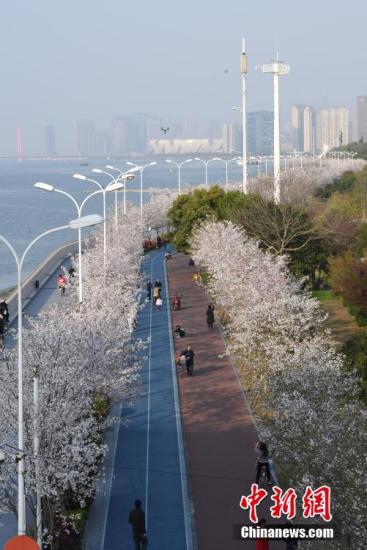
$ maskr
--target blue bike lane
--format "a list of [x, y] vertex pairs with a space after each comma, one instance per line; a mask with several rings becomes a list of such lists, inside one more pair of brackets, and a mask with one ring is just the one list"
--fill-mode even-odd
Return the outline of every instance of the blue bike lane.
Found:
[[144, 264], [144, 275], [154, 283], [159, 278], [162, 284], [163, 310], [156, 311], [152, 302], [144, 306], [140, 313], [136, 330], [136, 338], [148, 339], [148, 347], [143, 351], [142, 384], [141, 397], [128, 409], [118, 409], [122, 420], [109, 442], [110, 449], [105, 464], [107, 482], [103, 498], [97, 498], [94, 507], [99, 509], [99, 513], [92, 509], [86, 531], [84, 546], [87, 550], [133, 550], [134, 546], [128, 516], [136, 498], [140, 498], [146, 515], [146, 524], [150, 548], [184, 550], [192, 550], [191, 506], [188, 493], [175, 365], [174, 364], [168, 289], [164, 251], [158, 250], [147, 255]]

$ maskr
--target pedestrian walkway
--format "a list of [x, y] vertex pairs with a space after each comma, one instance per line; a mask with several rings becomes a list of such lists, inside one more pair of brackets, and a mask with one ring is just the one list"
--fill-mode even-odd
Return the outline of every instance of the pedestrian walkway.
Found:
[[190, 508], [187, 493], [184, 457], [182, 446], [178, 393], [175, 369], [172, 359], [172, 344], [170, 328], [170, 313], [167, 307], [167, 291], [165, 269], [164, 250], [158, 250], [146, 255], [143, 274], [153, 282], [158, 278], [162, 281], [163, 310], [156, 311], [152, 302], [144, 306], [139, 316], [135, 337], [149, 340], [148, 348], [143, 352], [142, 391], [141, 398], [130, 407], [121, 409], [117, 404], [114, 410], [121, 416], [122, 422], [108, 432], [109, 453], [105, 460], [106, 482], [98, 494], [90, 512], [83, 546], [88, 550], [134, 550], [130, 527], [128, 523], [129, 510], [133, 508], [135, 498], [140, 498], [146, 515], [149, 548], [163, 550], [192, 550], [192, 540]]
[[[254, 450], [257, 438], [253, 419], [235, 369], [225, 351], [225, 347], [219, 327], [208, 328], [206, 322], [206, 312], [208, 300], [205, 290], [193, 281], [194, 268], [188, 267], [189, 257], [183, 254], [176, 254], [167, 262], [171, 303], [176, 292], [181, 295], [182, 310], [173, 312], [173, 326], [180, 324], [186, 331], [186, 337], [176, 340], [176, 348], [179, 352], [189, 344], [194, 348], [195, 356], [194, 377], [187, 377], [185, 372], [180, 373], [179, 384], [182, 416], [196, 531], [199, 550], [230, 550], [240, 548], [255, 548], [255, 541], [243, 542], [235, 541], [233, 537], [234, 524], [248, 523], [248, 513], [240, 509], [239, 504], [242, 495], [248, 495], [255, 478], [256, 457]], [[259, 517], [268, 517], [270, 504], [269, 499], [259, 509]], [[284, 548], [283, 543], [270, 542], [270, 550]]]

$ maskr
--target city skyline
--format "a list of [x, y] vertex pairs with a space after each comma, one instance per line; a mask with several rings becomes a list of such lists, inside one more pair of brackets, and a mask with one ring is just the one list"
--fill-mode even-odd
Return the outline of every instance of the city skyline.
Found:
[[146, 112], [170, 121], [184, 121], [190, 118], [201, 120], [208, 124], [211, 119], [235, 124], [237, 114], [232, 112], [232, 107], [239, 104], [241, 86], [239, 64], [242, 36], [246, 37], [249, 64], [248, 83], [248, 108], [251, 112], [272, 109], [272, 83], [255, 70], [255, 66], [268, 62], [279, 48], [280, 58], [291, 66], [291, 73], [281, 82], [282, 119], [292, 104], [310, 104], [316, 109], [344, 106], [354, 109], [355, 97], [367, 94], [367, 80], [360, 68], [365, 62], [363, 15], [367, 8], [361, 1], [353, 3], [354, 11], [353, 25], [345, 25], [345, 18], [335, 18], [330, 26], [334, 5], [328, 0], [322, 4], [309, 4], [300, 17], [298, 7], [289, 0], [284, 0], [281, 6], [263, 0], [254, 5], [245, 5], [239, 0], [232, 0], [225, 8], [204, 2], [199, 5], [190, 0], [183, 6], [161, 0], [141, 8], [112, 0], [103, 8], [96, 0], [73, 3], [67, 0], [59, 8], [55, 19], [54, 7], [42, 0], [36, 4], [17, 0], [3, 7], [4, 32], [1, 37], [3, 81], [0, 106], [0, 153], [15, 153], [14, 134], [16, 126], [22, 128], [25, 152], [42, 152], [45, 146], [44, 127], [54, 125], [57, 131], [57, 151], [66, 152], [73, 148], [75, 120], [92, 120], [97, 128], [109, 132], [111, 117]]
[[[223, 151], [240, 150], [242, 146], [241, 125], [239, 121], [235, 122], [212, 120], [206, 121], [192, 118], [184, 121], [170, 120], [146, 113], [135, 113], [124, 116], [112, 116], [109, 129], [98, 128], [92, 119], [77, 120], [70, 130], [69, 148], [62, 150], [58, 145], [58, 129], [53, 123], [39, 129], [43, 136], [43, 142], [38, 150], [30, 150], [27, 146], [26, 132], [22, 126], [16, 126], [15, 133], [14, 153], [0, 152], [2, 156], [30, 156], [35, 155], [58, 156], [69, 155], [86, 156], [153, 152], [148, 142], [161, 140], [194, 139], [214, 139], [223, 138]], [[346, 124], [340, 126], [343, 144], [358, 140], [357, 136], [360, 132], [363, 139], [363, 131], [358, 129], [363, 125], [367, 136], [366, 118], [367, 108], [367, 96], [357, 96], [355, 110], [344, 107], [335, 107], [328, 109], [316, 109], [311, 105], [292, 105], [290, 109], [284, 113], [281, 122], [283, 151], [287, 149], [308, 153], [322, 152], [338, 145], [337, 140], [331, 138], [326, 140], [324, 147], [320, 147], [320, 139], [317, 135], [317, 122], [322, 112], [346, 112]], [[272, 126], [257, 129], [257, 146], [251, 131], [255, 132], [256, 115], [273, 114], [272, 110], [248, 111], [248, 132], [250, 133], [249, 154], [270, 154]], [[268, 145], [259, 145], [261, 131], [265, 132], [263, 139]], [[168, 123], [169, 131], [163, 134], [162, 128]], [[231, 141], [237, 142], [235, 146], [225, 144]]]

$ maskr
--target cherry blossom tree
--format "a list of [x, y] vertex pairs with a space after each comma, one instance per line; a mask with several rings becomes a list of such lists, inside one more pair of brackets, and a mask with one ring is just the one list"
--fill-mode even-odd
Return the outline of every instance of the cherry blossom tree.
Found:
[[237, 362], [243, 383], [258, 421], [259, 437], [269, 443], [283, 482], [295, 487], [301, 495], [306, 485], [319, 486], [327, 483], [332, 487], [334, 519], [341, 531], [341, 539], [333, 541], [330, 547], [340, 549], [348, 547], [362, 548], [367, 536], [366, 522], [367, 504], [364, 496], [367, 482], [366, 470], [363, 466], [367, 450], [367, 437], [365, 426], [367, 412], [358, 396], [358, 384], [354, 373], [346, 374], [343, 368], [343, 357], [338, 353], [324, 322], [325, 318], [317, 302], [302, 290], [302, 281], [298, 281], [288, 271], [286, 257], [275, 257], [264, 251], [239, 228], [231, 223], [206, 222], [196, 230], [191, 243], [195, 262], [208, 273], [208, 289], [223, 316], [225, 333], [228, 347]]
[[[24, 369], [26, 493], [29, 507], [34, 510], [34, 495], [37, 491], [42, 496], [43, 517], [50, 547], [57, 548], [57, 535], [54, 531], [55, 514], [64, 514], [69, 498], [83, 506], [88, 498], [93, 496], [101, 459], [106, 450], [103, 438], [103, 428], [111, 418], [102, 423], [95, 412], [95, 399], [100, 395], [126, 403], [135, 398], [139, 390], [139, 368], [137, 353], [145, 344], [133, 337], [134, 321], [139, 310], [141, 279], [140, 271], [142, 258], [143, 227], [138, 209], [132, 208], [126, 217], [121, 217], [116, 231], [112, 218], [107, 223], [107, 255], [104, 263], [102, 230], [97, 231], [89, 241], [89, 245], [83, 254], [84, 301], [81, 307], [77, 307], [77, 283], [71, 287], [69, 298], [62, 303], [51, 307], [32, 318], [27, 318], [23, 335], [24, 343]], [[17, 387], [16, 350], [8, 350], [1, 366], [0, 405], [0, 441], [14, 444], [17, 427]], [[0, 501], [3, 510], [16, 511], [16, 489], [14, 482], [14, 462], [8, 459], [1, 469]], [[36, 375], [39, 381], [38, 412], [35, 416], [33, 400], [33, 382]], [[36, 418], [40, 445], [38, 455], [33, 454], [34, 423]], [[78, 270], [78, 258], [74, 263]]]

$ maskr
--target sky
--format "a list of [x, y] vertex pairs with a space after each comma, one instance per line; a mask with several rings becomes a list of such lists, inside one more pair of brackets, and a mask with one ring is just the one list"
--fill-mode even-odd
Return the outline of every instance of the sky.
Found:
[[365, 43], [367, 4], [364, 0], [310, 0], [303, 2], [296, 0], [115, 0], [1, 0], [0, 61], [1, 65], [0, 108], [0, 154], [15, 154], [15, 128], [22, 126], [26, 150], [35, 152], [44, 150], [45, 125], [55, 124], [59, 149], [72, 150], [73, 130], [78, 119], [91, 119], [102, 129], [110, 129], [112, 116], [142, 112], [161, 116], [169, 122], [193, 119], [235, 122], [239, 115], [231, 109], [240, 103], [241, 87], [239, 64], [242, 36], [246, 37], [249, 64], [248, 85], [248, 110], [272, 109], [272, 77], [255, 70], [255, 66], [268, 62], [279, 48], [281, 59], [290, 65], [291, 73], [281, 79], [282, 119], [288, 119], [291, 104], [305, 103], [317, 107], [348, 106], [354, 108], [356, 95], [367, 95], [367, 49]]

